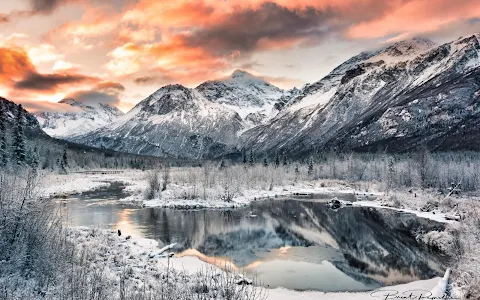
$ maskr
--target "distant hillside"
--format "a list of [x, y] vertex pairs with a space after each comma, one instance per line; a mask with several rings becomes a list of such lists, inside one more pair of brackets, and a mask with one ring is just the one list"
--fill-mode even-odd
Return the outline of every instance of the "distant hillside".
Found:
[[[119, 168], [123, 167], [138, 168], [148, 168], [162, 163], [163, 161], [156, 157], [141, 156], [137, 155], [123, 153], [108, 149], [102, 149], [66, 141], [50, 137], [42, 130], [36, 118], [22, 107], [22, 112], [24, 123], [25, 146], [27, 163], [30, 158], [34, 156], [38, 157], [39, 168], [44, 169], [50, 169], [54, 170], [59, 168], [59, 161], [66, 149], [69, 168]], [[0, 113], [5, 123], [5, 132], [0, 132], [6, 136], [8, 157], [12, 168], [15, 164], [10, 161], [12, 157], [12, 145], [14, 142], [14, 131], [16, 124], [16, 118], [19, 109], [19, 105], [0, 96]]]

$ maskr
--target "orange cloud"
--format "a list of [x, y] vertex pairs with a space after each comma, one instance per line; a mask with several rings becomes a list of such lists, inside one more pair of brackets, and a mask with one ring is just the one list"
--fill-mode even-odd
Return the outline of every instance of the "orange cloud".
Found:
[[16, 81], [21, 79], [30, 73], [35, 71], [35, 68], [28, 55], [23, 49], [19, 48], [12, 48], [0, 47], [0, 85], [7, 86], [11, 86]]
[[389, 11], [386, 14], [372, 20], [353, 25], [347, 32], [347, 35], [352, 38], [375, 38], [384, 37], [393, 34], [402, 34], [405, 36], [418, 34], [435, 31], [449, 24], [462, 20], [466, 21], [471, 18], [480, 17], [480, 2], [469, 0], [458, 0], [454, 1], [448, 0], [437, 0], [434, 4], [428, 0], [416, 0], [407, 2], [403, 5]]
[[134, 8], [127, 10], [123, 16], [122, 21], [142, 25], [146, 24], [164, 28], [173, 27], [181, 28], [193, 26], [204, 26], [216, 22], [218, 18], [223, 16], [216, 8], [219, 5], [211, 5], [202, 1], [164, 1], [142, 0]]
[[[118, 76], [130, 75], [142, 70], [153, 70], [160, 73], [162, 78], [170, 78], [175, 82], [180, 82], [184, 84], [197, 83], [202, 77], [212, 73], [216, 74], [229, 67], [229, 63], [226, 59], [214, 56], [204, 49], [200, 47], [190, 47], [185, 44], [181, 36], [173, 36], [170, 40], [158, 43], [138, 45], [133, 43], [128, 43], [117, 48], [108, 55], [113, 58], [105, 67], [111, 72]], [[142, 79], [135, 81], [138, 83], [155, 82], [159, 78], [158, 74], [155, 79]], [[204, 81], [208, 77], [203, 77]]]

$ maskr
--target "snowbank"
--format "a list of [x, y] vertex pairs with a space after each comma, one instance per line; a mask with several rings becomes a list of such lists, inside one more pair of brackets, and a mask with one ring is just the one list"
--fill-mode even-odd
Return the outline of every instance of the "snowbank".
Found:
[[444, 223], [453, 223], [457, 221], [447, 220], [447, 218], [445, 218], [449, 215], [444, 213], [426, 212], [422, 212], [420, 211], [407, 208], [396, 208], [388, 206], [385, 206], [375, 201], [358, 201], [353, 203], [353, 205], [358, 206], [370, 207], [375, 208], [380, 208], [389, 209], [402, 212], [409, 213], [413, 214], [419, 217], [429, 219], [437, 222]]
[[[308, 292], [301, 292], [279, 288], [268, 291], [268, 299], [271, 300], [361, 300], [384, 299], [428, 299], [419, 297], [422, 296], [427, 297], [432, 294], [430, 292], [436, 285], [440, 279], [439, 277], [428, 280], [416, 281], [411, 283], [387, 287], [372, 292], [352, 293], [327, 293], [310, 291]], [[413, 297], [409, 298], [410, 292], [412, 293]], [[388, 294], [390, 298], [386, 298]]]
[[[133, 237], [117, 236], [116, 231], [82, 228], [74, 228], [71, 235], [80, 245], [98, 254], [98, 260], [107, 262], [106, 267], [112, 274], [120, 274], [123, 270], [124, 264], [118, 262], [123, 259], [133, 271], [133, 277], [138, 277], [139, 273], [145, 276], [150, 277], [168, 269], [173, 270], [183, 278], [194, 282], [199, 272], [213, 276], [225, 272], [217, 268], [213, 271], [205, 272], [205, 270], [214, 268], [211, 264], [206, 263], [197, 257], [191, 256], [176, 257], [168, 258], [150, 254], [164, 252], [173, 245], [160, 245], [154, 240]], [[397, 295], [401, 295], [408, 291], [414, 291], [415, 296], [429, 295], [430, 291], [440, 291], [445, 282], [446, 275], [442, 279], [438, 277], [428, 280], [417, 281], [401, 285], [386, 287], [373, 292], [351, 293], [327, 293], [315, 291], [297, 291], [280, 288], [266, 290], [268, 300], [294, 300], [298, 299], [305, 300], [370, 300], [376, 297], [384, 298], [388, 293]], [[261, 287], [251, 287], [257, 289]]]

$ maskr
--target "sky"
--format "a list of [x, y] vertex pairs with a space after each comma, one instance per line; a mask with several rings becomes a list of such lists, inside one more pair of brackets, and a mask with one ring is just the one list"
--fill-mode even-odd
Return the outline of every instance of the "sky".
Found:
[[476, 0], [258, 0], [165, 0], [0, 0], [0, 96], [21, 104], [31, 111], [45, 110], [54, 112], [63, 108], [55, 104], [67, 96], [88, 103], [108, 103], [126, 111], [164, 85], [179, 83], [191, 88], [205, 81], [226, 77], [236, 69], [245, 70], [285, 89], [319, 80], [335, 67], [355, 54], [385, 46], [393, 42], [419, 36], [429, 38], [438, 43], [448, 42], [462, 36], [480, 32], [480, 1]]

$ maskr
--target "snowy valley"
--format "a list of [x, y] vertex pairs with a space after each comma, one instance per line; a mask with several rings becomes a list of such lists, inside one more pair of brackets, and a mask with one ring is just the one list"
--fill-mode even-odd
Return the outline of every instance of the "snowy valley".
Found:
[[[374, 299], [398, 298], [471, 300], [480, 295], [480, 152], [480, 34], [474, 34], [440, 45], [424, 38], [413, 38], [359, 54], [342, 63], [320, 80], [287, 91], [241, 69], [227, 77], [206, 81], [192, 88], [179, 84], [164, 85], [125, 113], [111, 105], [67, 98], [57, 103], [58, 111], [26, 111], [23, 106], [0, 97], [0, 298], [10, 300], [31, 299], [198, 300]], [[112, 52], [109, 56], [127, 54]]]

